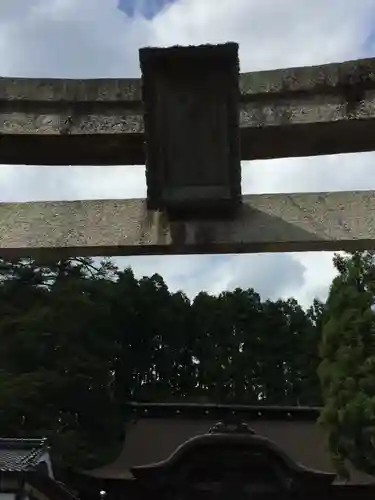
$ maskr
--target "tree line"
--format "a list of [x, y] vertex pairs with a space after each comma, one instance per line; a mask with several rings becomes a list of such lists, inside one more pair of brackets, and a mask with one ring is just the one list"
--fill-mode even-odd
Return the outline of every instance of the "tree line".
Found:
[[[338, 383], [336, 350], [343, 337], [342, 330], [345, 322], [340, 314], [349, 307], [353, 309], [357, 303], [345, 289], [344, 277], [355, 259], [367, 259], [369, 268], [373, 265], [372, 253], [335, 259], [339, 274], [332, 285], [327, 304], [315, 300], [309, 309], [304, 310], [295, 299], [271, 301], [262, 299], [253, 289], [239, 289], [214, 296], [201, 292], [191, 301], [182, 291], [172, 293], [159, 275], [136, 279], [131, 269], [120, 270], [109, 259], [97, 264], [86, 258], [72, 258], [56, 262], [42, 263], [32, 259], [0, 260], [0, 434], [17, 437], [48, 436], [58, 469], [81, 467], [90, 468], [113, 459], [122, 445], [127, 401], [184, 401], [205, 396], [214, 402], [272, 405], [325, 405], [322, 420], [330, 432], [333, 454], [339, 464], [342, 444], [335, 436], [338, 426], [334, 417], [337, 407]], [[356, 375], [352, 374], [354, 381], [347, 390], [352, 395], [356, 393]], [[351, 323], [356, 313], [346, 320]], [[345, 370], [339, 368], [341, 378]], [[354, 437], [347, 433], [347, 441]]]

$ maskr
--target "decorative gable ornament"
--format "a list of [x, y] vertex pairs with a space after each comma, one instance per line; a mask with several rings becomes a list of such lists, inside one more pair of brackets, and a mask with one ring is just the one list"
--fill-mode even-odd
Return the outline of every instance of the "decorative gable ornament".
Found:
[[135, 478], [148, 488], [156, 488], [171, 492], [179, 498], [191, 498], [201, 495], [219, 498], [234, 494], [238, 497], [244, 498], [274, 494], [293, 494], [313, 491], [317, 494], [328, 490], [337, 475], [307, 468], [293, 461], [286, 453], [270, 440], [258, 435], [245, 423], [232, 423], [218, 422], [207, 433], [190, 439], [184, 443], [166, 460], [158, 463], [130, 468]]

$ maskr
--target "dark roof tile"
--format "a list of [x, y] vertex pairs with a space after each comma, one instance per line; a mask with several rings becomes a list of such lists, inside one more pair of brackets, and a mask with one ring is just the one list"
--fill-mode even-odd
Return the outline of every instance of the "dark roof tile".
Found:
[[39, 439], [6, 438], [0, 438], [0, 472], [23, 472], [33, 470], [38, 464], [42, 455], [48, 451], [47, 439]]

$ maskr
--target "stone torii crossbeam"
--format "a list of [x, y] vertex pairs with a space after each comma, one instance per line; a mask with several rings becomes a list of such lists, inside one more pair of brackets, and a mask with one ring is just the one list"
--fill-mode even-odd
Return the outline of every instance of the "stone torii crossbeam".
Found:
[[323, 250], [357, 250], [375, 248], [374, 191], [241, 196], [240, 160], [248, 160], [358, 152], [375, 150], [375, 59], [370, 59], [318, 66], [238, 74], [237, 44], [231, 43], [217, 46], [180, 47], [140, 50], [142, 79], [63, 80], [57, 79], [0, 78], [0, 164], [52, 165], [117, 165], [146, 165], [148, 192], [147, 199], [56, 202], [0, 203], [0, 255], [5, 257], [42, 256], [46, 257], [163, 254], [280, 252]]

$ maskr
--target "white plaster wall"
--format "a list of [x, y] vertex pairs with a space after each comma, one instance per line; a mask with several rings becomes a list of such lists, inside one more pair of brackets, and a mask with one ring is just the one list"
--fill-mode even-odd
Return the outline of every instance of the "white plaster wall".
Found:
[[[51, 460], [49, 452], [46, 452], [46, 453], [42, 455], [39, 461], [40, 462], [44, 462], [47, 464], [48, 472], [49, 477], [54, 478], [54, 477]], [[4, 500], [2, 499], [0, 498], [0, 500]]]
[[1, 493], [0, 491], [0, 500], [15, 500], [15, 493]]

